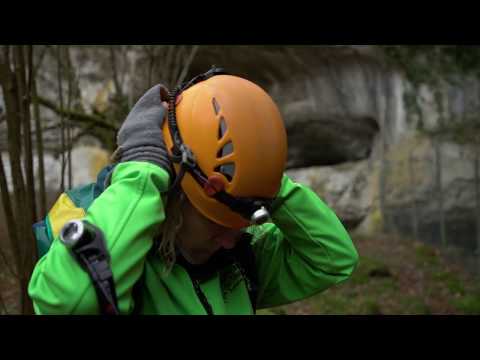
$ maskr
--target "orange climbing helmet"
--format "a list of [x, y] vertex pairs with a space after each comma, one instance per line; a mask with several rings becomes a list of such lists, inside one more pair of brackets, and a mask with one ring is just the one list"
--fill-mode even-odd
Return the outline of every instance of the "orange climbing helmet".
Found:
[[265, 91], [255, 84], [245, 79], [227, 74], [221, 69], [213, 67], [210, 71], [195, 78], [170, 92], [168, 122], [164, 123], [163, 131], [166, 144], [176, 172], [176, 178], [172, 188], [181, 183], [181, 187], [191, 203], [202, 215], [219, 224], [231, 228], [240, 229], [252, 224], [265, 222], [268, 218], [269, 206], [279, 190], [287, 158], [287, 136], [280, 112], [273, 100]]

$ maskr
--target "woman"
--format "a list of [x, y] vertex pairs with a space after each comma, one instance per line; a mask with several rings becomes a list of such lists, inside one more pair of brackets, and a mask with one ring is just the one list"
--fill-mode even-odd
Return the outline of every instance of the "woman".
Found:
[[[224, 74], [215, 68], [169, 94], [161, 84], [153, 87], [136, 104], [119, 131], [115, 165], [106, 188], [87, 209], [83, 220], [98, 227], [103, 232], [110, 259], [120, 314], [253, 314], [255, 310], [291, 303], [311, 296], [348, 279], [357, 264], [358, 256], [350, 237], [332, 210], [307, 187], [295, 183], [284, 174], [287, 149], [286, 135], [280, 113], [273, 101], [260, 87], [244, 79]], [[100, 308], [91, 280], [57, 236], [48, 252], [37, 264], [30, 282], [29, 290], [36, 314], [99, 314]]]

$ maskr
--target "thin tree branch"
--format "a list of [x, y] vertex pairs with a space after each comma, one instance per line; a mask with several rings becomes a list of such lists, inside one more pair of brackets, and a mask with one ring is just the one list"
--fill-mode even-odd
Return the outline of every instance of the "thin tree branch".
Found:
[[40, 53], [38, 61], [36, 65], [34, 66], [33, 71], [33, 77], [36, 77], [42, 64], [46, 54], [49, 48], [49, 45], [45, 45], [43, 48], [43, 51]]
[[171, 86], [173, 86], [177, 83], [177, 79], [179, 78], [182, 68], [182, 64], [181, 60], [183, 55], [184, 49], [184, 47], [180, 46], [178, 46], [177, 50], [175, 55], [176, 55], [175, 61], [171, 69], [171, 73], [170, 82]]
[[164, 58], [163, 70], [160, 74], [161, 81], [165, 82], [166, 86], [170, 87], [174, 85], [174, 82], [171, 81], [173, 60], [174, 58], [176, 46], [175, 45], [172, 45], [164, 47], [164, 53], [166, 50], [166, 54]]
[[116, 93], [121, 99], [123, 96], [123, 94], [120, 82], [118, 76], [116, 56], [115, 50], [114, 46], [109, 46], [110, 60], [110, 61], [112, 68], [112, 75], [114, 83]]
[[42, 216], [46, 214], [46, 191], [45, 182], [44, 159], [43, 132], [41, 126], [39, 103], [37, 95], [36, 75], [34, 75], [32, 79], [32, 98], [34, 114], [35, 128], [34, 135], [36, 138], [36, 143], [38, 162], [38, 171], [40, 191], [40, 209]]
[[[71, 62], [70, 57], [70, 49], [68, 45], [65, 50], [66, 51], [67, 73], [68, 77], [67, 88], [67, 110], [71, 110], [72, 99], [72, 95], [73, 78]], [[70, 189], [72, 186], [72, 175], [71, 152], [71, 126], [68, 117], [67, 120], [66, 128], [67, 142], [67, 156], [68, 178], [68, 185]]]
[[59, 115], [62, 114], [67, 117], [72, 121], [75, 121], [83, 124], [90, 125], [94, 125], [97, 127], [111, 131], [116, 132], [118, 128], [106, 122], [104, 118], [99, 116], [91, 115], [72, 110], [65, 109], [57, 106], [54, 102], [40, 96], [37, 97], [39, 104], [50, 109]]
[[0, 257], [5, 265], [5, 266], [10, 274], [14, 277], [18, 279], [18, 275], [11, 266], [11, 264], [7, 261], [7, 257], [4, 252], [4, 251], [0, 249]]
[[[61, 143], [62, 150], [61, 153], [61, 176], [60, 191], [64, 192], [65, 189], [64, 178], [66, 162], [64, 150], [65, 148], [65, 133], [64, 114], [60, 112], [60, 121]], [[59, 105], [63, 110], [64, 106], [63, 98], [62, 75], [61, 45], [57, 45], [57, 77], [58, 91]]]
[[27, 45], [27, 58], [25, 71], [27, 74], [26, 90], [24, 96], [24, 109], [25, 107], [24, 129], [25, 165], [26, 173], [27, 197], [27, 204], [30, 208], [29, 210], [31, 214], [31, 221], [30, 226], [37, 220], [35, 183], [34, 179], [33, 160], [33, 152], [31, 134], [31, 118], [30, 107], [32, 90], [33, 80], [32, 78], [33, 74], [33, 49], [32, 45]]
[[186, 76], [187, 75], [194, 58], [197, 52], [199, 47], [198, 45], [194, 45], [191, 50], [189, 55], [184, 65], [183, 69], [177, 82], [177, 86], [180, 86], [184, 80]]

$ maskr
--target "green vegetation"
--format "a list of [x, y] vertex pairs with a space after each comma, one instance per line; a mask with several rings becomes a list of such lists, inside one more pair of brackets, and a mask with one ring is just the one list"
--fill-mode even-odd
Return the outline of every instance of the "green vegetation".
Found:
[[[440, 45], [421, 46], [382, 46], [387, 62], [391, 66], [401, 69], [412, 86], [405, 92], [404, 99], [410, 120], [414, 115], [418, 120], [418, 130], [423, 131], [428, 135], [439, 135], [461, 143], [479, 142], [480, 134], [477, 110], [470, 114], [464, 114], [461, 119], [452, 119], [450, 114], [445, 114], [444, 110], [445, 85], [460, 85], [468, 78], [480, 79], [480, 46]], [[435, 131], [425, 131], [419, 102], [419, 90], [421, 86], [426, 86], [432, 90], [437, 109], [440, 115], [439, 126]]]
[[309, 314], [362, 315], [398, 315], [463, 314], [480, 314], [480, 287], [477, 280], [444, 258], [439, 250], [431, 246], [405, 239], [390, 237], [364, 238], [354, 240], [361, 256], [358, 267], [350, 279], [343, 284], [333, 287], [322, 293], [298, 303], [272, 309], [258, 311], [262, 315]]
[[415, 87], [423, 84], [436, 85], [441, 78], [451, 83], [455, 83], [458, 79], [459, 75], [466, 75], [480, 77], [480, 46], [444, 45], [429, 45], [397, 46], [382, 46], [388, 60], [391, 65], [399, 66], [404, 70], [407, 77]]

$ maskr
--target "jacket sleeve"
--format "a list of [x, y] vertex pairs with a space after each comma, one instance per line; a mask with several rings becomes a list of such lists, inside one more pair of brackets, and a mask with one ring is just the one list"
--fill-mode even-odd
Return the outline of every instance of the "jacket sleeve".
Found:
[[[160, 193], [167, 188], [169, 179], [167, 172], [155, 165], [145, 162], [126, 162], [116, 166], [112, 175], [110, 186], [95, 200], [89, 208], [84, 219], [97, 226], [103, 231], [111, 259], [111, 266], [116, 286], [119, 308], [121, 314], [129, 314], [133, 308], [132, 290], [133, 286], [142, 274], [145, 258], [153, 243], [153, 238], [164, 218], [164, 208]], [[36, 314], [99, 314], [99, 308], [94, 288], [87, 274], [74, 259], [66, 248], [57, 237], [46, 255], [39, 260], [34, 269], [29, 285], [29, 294], [33, 301]]]
[[333, 211], [308, 187], [295, 183], [284, 174], [281, 188], [274, 204], [274, 210], [272, 216], [273, 224], [267, 224], [254, 231], [253, 247], [255, 252], [259, 283], [258, 301], [257, 305], [258, 309], [283, 305], [307, 298], [349, 278], [358, 262], [358, 254], [349, 235]]

